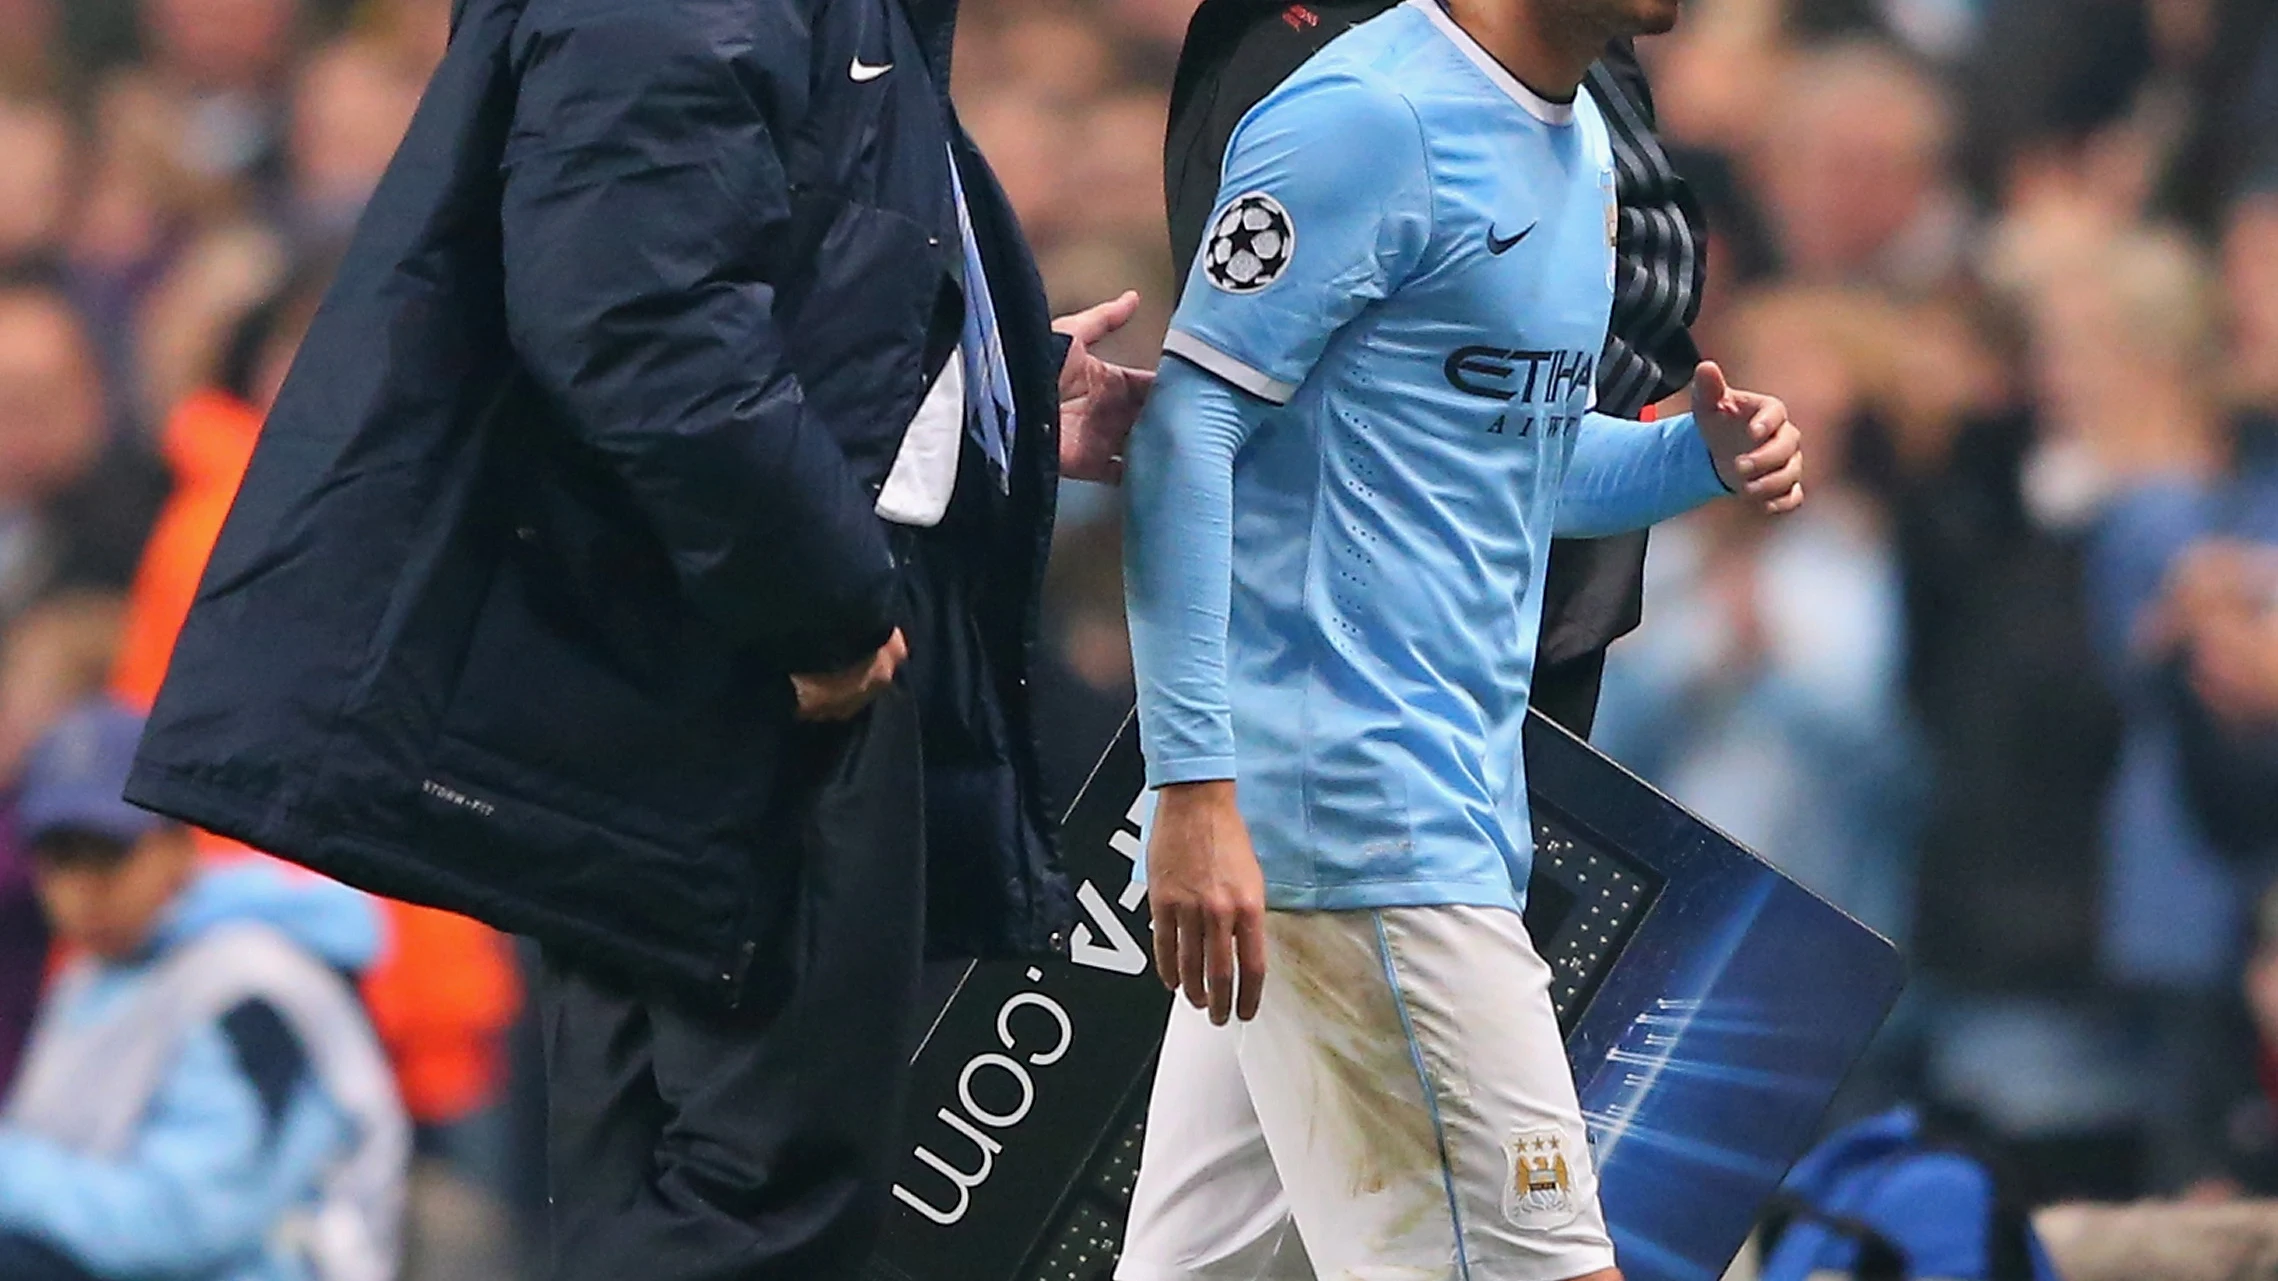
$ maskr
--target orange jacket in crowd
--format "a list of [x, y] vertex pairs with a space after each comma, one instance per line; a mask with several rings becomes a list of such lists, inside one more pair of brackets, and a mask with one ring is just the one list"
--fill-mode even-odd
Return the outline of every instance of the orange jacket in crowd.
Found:
[[[365, 996], [376, 1028], [393, 1061], [406, 1107], [417, 1122], [438, 1124], [460, 1119], [497, 1097], [504, 1076], [503, 1033], [518, 1011], [521, 989], [505, 939], [473, 920], [432, 909], [383, 901], [388, 927], [387, 952], [365, 981]], [[161, 443], [176, 484], [146, 546], [130, 596], [112, 689], [129, 706], [148, 710], [162, 682], [173, 645], [250, 458], [262, 421], [257, 409], [226, 393], [210, 390], [192, 394], [171, 414]], [[211, 857], [247, 857], [252, 851], [218, 836], [200, 834]]]

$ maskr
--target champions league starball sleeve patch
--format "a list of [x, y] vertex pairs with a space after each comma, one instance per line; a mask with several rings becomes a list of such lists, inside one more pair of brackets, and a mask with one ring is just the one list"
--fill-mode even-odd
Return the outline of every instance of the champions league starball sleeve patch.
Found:
[[1264, 191], [1253, 191], [1235, 198], [1212, 223], [1203, 250], [1203, 273], [1213, 286], [1228, 293], [1247, 294], [1266, 289], [1284, 274], [1294, 255], [1296, 231], [1293, 219], [1282, 204]]

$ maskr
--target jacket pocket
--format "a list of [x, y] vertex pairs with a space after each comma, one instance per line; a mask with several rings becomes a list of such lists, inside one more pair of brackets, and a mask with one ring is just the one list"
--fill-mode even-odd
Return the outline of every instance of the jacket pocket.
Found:
[[487, 783], [611, 830], [684, 850], [749, 845], [766, 800], [778, 732], [792, 700], [786, 676], [724, 646], [716, 632], [686, 609], [666, 555], [614, 479], [592, 468], [550, 459], [522, 490], [498, 567], [474, 619], [460, 671], [439, 723], [438, 753], [470, 747]]

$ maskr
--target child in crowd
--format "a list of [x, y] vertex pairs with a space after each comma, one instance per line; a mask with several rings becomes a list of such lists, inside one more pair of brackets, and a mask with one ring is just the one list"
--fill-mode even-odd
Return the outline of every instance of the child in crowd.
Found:
[[190, 832], [120, 801], [141, 718], [106, 702], [76, 708], [33, 751], [23, 774], [16, 820], [50, 924], [74, 954], [50, 991], [13, 1090], [0, 1113], [0, 1276], [13, 1281], [109, 1281], [158, 1276], [220, 1281], [385, 1281], [394, 1274], [408, 1137], [389, 1073], [351, 983], [375, 958], [380, 934], [374, 909], [357, 893], [262, 862], [202, 871]]

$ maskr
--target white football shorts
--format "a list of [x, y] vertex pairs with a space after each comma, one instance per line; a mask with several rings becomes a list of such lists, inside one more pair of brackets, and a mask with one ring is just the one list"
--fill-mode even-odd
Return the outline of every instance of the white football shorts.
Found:
[[1181, 999], [1173, 1005], [1157, 1074], [1118, 1281], [1563, 1281], [1614, 1266], [1614, 1255], [1596, 1193], [1595, 1169], [1549, 993], [1550, 974], [1515, 912], [1494, 908], [1431, 906], [1357, 911], [1268, 913], [1268, 977], [1257, 1018], [1216, 1027]]

